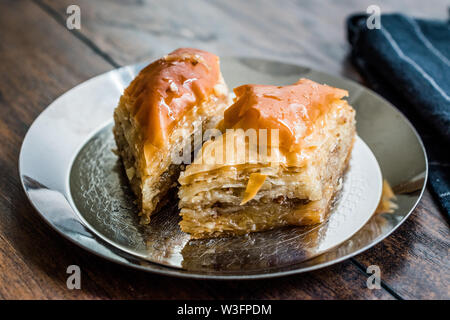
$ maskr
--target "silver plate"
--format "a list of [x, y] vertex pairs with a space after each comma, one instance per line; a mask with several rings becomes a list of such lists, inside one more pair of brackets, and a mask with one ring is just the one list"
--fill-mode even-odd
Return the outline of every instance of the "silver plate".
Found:
[[[234, 238], [190, 241], [188, 236], [179, 230], [176, 201], [154, 217], [149, 227], [139, 226], [133, 201], [120, 163], [111, 151], [114, 146], [111, 131], [113, 110], [123, 90], [145, 64], [139, 64], [114, 70], [87, 81], [72, 89], [53, 102], [35, 121], [27, 133], [22, 146], [19, 163], [20, 176], [25, 190], [30, 200], [42, 217], [58, 232], [81, 247], [110, 260], [139, 269], [181, 277], [227, 279], [248, 279], [272, 277], [314, 270], [343, 260], [362, 252], [385, 238], [404, 221], [417, 204], [424, 190], [427, 174], [427, 162], [422, 142], [411, 125], [400, 113], [381, 97], [353, 82], [302, 67], [273, 61], [250, 58], [223, 58], [221, 64], [224, 77], [231, 88], [243, 83], [290, 84], [303, 77], [349, 90], [349, 101], [357, 111], [357, 128], [359, 136], [344, 183], [340, 198], [336, 200], [334, 211], [327, 222], [315, 228], [287, 228]], [[372, 216], [381, 192], [381, 175], [396, 189], [398, 208], [394, 213]]]

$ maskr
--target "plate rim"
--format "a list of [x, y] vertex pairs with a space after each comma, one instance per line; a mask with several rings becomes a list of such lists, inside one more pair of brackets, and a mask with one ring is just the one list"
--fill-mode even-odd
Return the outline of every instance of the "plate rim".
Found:
[[[145, 260], [145, 265], [141, 265], [120, 260], [97, 251], [80, 242], [76, 241], [60, 230], [47, 218], [44, 212], [41, 212], [33, 201], [25, 185], [22, 165], [23, 167], [24, 146], [32, 128], [38, 123], [40, 118], [48, 111], [54, 103], [72, 90], [86, 85], [98, 78], [127, 68], [138, 69], [146, 62], [140, 62], [113, 69], [88, 79], [69, 89], [52, 101], [33, 121], [27, 130], [22, 142], [18, 159], [18, 172], [22, 188], [28, 200], [34, 209], [45, 222], [54, 230], [64, 238], [76, 245], [97, 256], [112, 262], [135, 269], [162, 275], [183, 278], [210, 280], [255, 280], [260, 279], [275, 278], [308, 272], [324, 268], [341, 262], [351, 258], [373, 247], [394, 233], [409, 217], [416, 208], [422, 198], [426, 188], [429, 170], [428, 163], [428, 158], [425, 146], [419, 134], [411, 122], [401, 111], [385, 98], [371, 89], [353, 80], [340, 75], [331, 74], [290, 61], [282, 61], [279, 59], [254, 56], [240, 55], [227, 55], [222, 58], [239, 59], [249, 59], [293, 65], [311, 70], [316, 73], [328, 76], [348, 82], [357, 87], [361, 88], [382, 101], [394, 110], [408, 126], [414, 134], [423, 152], [425, 169], [423, 185], [415, 202], [401, 220], [397, 222], [389, 232], [379, 237], [369, 244], [355, 251], [343, 256], [329, 261], [306, 267], [300, 268], [295, 268], [295, 264], [292, 265], [293, 269], [263, 273], [237, 274], [232, 274], [228, 275], [224, 274], [200, 273], [177, 268], [148, 261], [142, 258], [132, 256], [136, 260]], [[95, 238], [99, 239], [106, 248], [113, 247], [108, 243], [89, 230]], [[102, 128], [112, 120], [108, 120], [97, 127]], [[122, 253], [117, 256], [130, 254], [118, 249]], [[94, 135], [98, 130], [91, 133], [90, 136]], [[66, 198], [70, 205], [70, 201]]]

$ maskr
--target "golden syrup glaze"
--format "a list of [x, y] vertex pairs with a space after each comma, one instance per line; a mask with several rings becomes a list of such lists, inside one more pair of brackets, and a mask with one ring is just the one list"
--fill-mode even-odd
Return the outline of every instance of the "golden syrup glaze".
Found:
[[[242, 166], [246, 167], [250, 165], [249, 159], [257, 159], [258, 166], [274, 173], [282, 166], [283, 170], [294, 171], [305, 166], [316, 149], [327, 135], [327, 131], [322, 129], [329, 125], [329, 120], [338, 118], [352, 109], [345, 100], [340, 100], [349, 93], [344, 90], [324, 85], [305, 79], [301, 79], [293, 85], [284, 86], [254, 85], [250, 84], [241, 86], [234, 89], [236, 96], [234, 103], [225, 112], [225, 117], [218, 127], [224, 134], [218, 139], [206, 142], [194, 161], [181, 176], [180, 180], [186, 183], [198, 175], [217, 170], [224, 171], [242, 170]], [[265, 155], [259, 153], [260, 136], [257, 135], [257, 147], [250, 148], [250, 140], [242, 137], [237, 129], [267, 129], [267, 151]], [[279, 129], [278, 138], [272, 140], [271, 133], [273, 129]], [[231, 154], [229, 155], [228, 140], [233, 140]], [[237, 149], [245, 145], [245, 150]], [[245, 154], [244, 160], [240, 156]]]
[[171, 131], [184, 114], [197, 105], [206, 100], [212, 94], [220, 76], [219, 58], [212, 53], [192, 48], [180, 48], [145, 67], [131, 83], [124, 94], [128, 99], [127, 109], [141, 127], [145, 146], [149, 146], [158, 149], [166, 145]]
[[330, 109], [333, 101], [337, 101], [348, 95], [348, 91], [317, 83], [307, 79], [301, 79], [295, 84], [284, 86], [259, 85], [247, 84], [234, 89], [236, 96], [234, 104], [225, 111], [223, 126], [226, 129], [234, 129], [241, 128], [245, 130], [251, 128], [256, 129], [279, 130], [279, 147], [289, 152], [298, 152], [301, 148], [301, 139], [312, 131], [318, 119]]

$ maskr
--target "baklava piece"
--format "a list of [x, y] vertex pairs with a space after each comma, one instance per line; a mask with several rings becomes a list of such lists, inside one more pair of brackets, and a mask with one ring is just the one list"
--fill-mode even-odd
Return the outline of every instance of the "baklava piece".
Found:
[[193, 238], [205, 238], [229, 235], [238, 235], [290, 225], [298, 226], [322, 223], [330, 209], [333, 197], [340, 188], [341, 181], [349, 160], [355, 137], [355, 111], [343, 98], [348, 95], [347, 91], [320, 84], [306, 79], [300, 79], [296, 84], [286, 86], [244, 85], [234, 89], [236, 96], [234, 104], [225, 111], [224, 121], [218, 126], [224, 134], [205, 143], [194, 161], [180, 176], [179, 204], [182, 216], [181, 229]]
[[223, 112], [229, 103], [229, 96], [227, 87], [220, 72], [219, 59], [216, 55], [196, 49], [181, 48], [152, 63], [143, 69], [125, 90], [114, 113], [115, 126], [113, 130], [119, 154], [122, 160], [133, 191], [137, 195], [142, 224], [149, 223], [151, 214], [163, 204], [164, 197], [170, 188], [176, 185], [180, 169], [179, 157], [183, 149], [190, 150], [192, 136], [216, 125], [223, 117]]

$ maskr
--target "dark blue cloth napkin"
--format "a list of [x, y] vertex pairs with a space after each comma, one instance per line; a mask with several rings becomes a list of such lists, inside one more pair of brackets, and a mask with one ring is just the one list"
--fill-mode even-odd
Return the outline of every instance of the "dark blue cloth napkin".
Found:
[[369, 29], [366, 24], [367, 14], [354, 14], [347, 19], [348, 39], [352, 47], [352, 61], [370, 86], [394, 104], [409, 118], [420, 134], [425, 144], [429, 162], [429, 182], [443, 209], [450, 215], [450, 83], [450, 25], [448, 21], [440, 21], [416, 19], [400, 14], [386, 14], [381, 16], [381, 29]]

